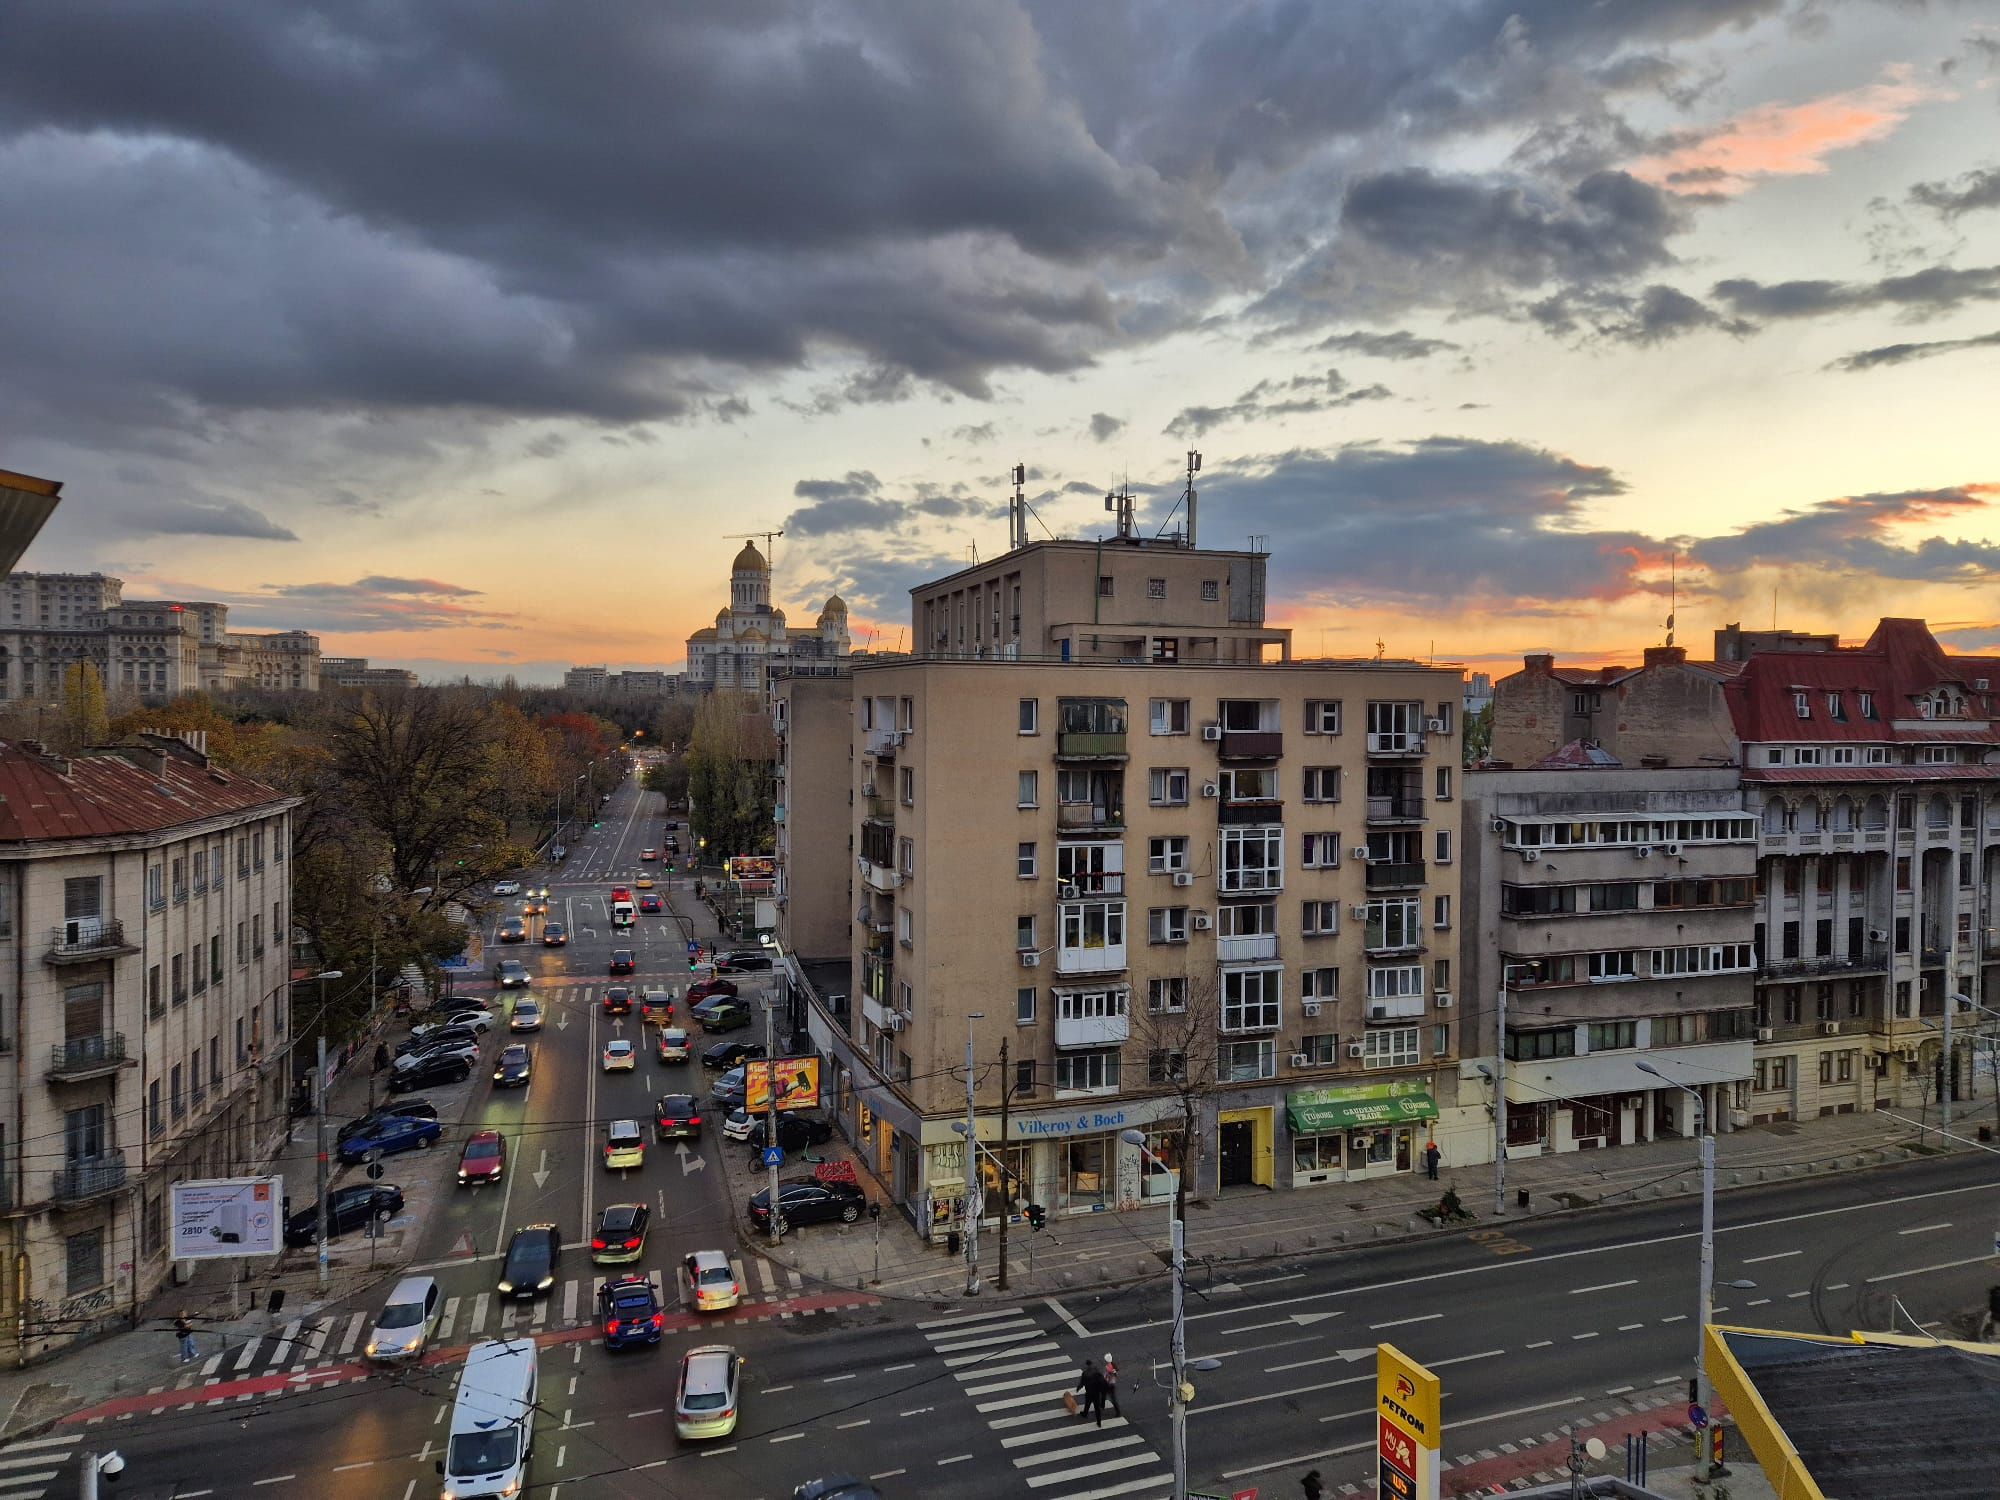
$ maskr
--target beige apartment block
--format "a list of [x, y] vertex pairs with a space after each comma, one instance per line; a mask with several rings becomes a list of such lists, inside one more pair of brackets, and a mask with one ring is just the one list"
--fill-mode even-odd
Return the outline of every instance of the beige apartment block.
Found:
[[805, 960], [846, 959], [855, 922], [856, 875], [852, 855], [855, 834], [850, 795], [853, 710], [852, 685], [844, 659], [841, 676], [778, 677], [773, 680], [773, 726], [778, 741], [774, 850], [780, 938], [785, 951]]
[[0, 744], [0, 959], [10, 980], [0, 988], [0, 1228], [14, 1273], [0, 1283], [0, 1363], [22, 1364], [131, 1319], [169, 1274], [169, 1186], [178, 1180], [245, 1173], [265, 1161], [285, 1129], [289, 908], [288, 818], [298, 799], [214, 767], [191, 743], [149, 735], [142, 746], [61, 758], [26, 744]]

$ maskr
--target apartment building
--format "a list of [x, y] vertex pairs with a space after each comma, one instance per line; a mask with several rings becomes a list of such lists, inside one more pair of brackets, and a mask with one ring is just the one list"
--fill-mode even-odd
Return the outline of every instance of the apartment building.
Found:
[[[815, 726], [794, 700], [786, 716], [788, 901], [807, 883], [840, 886], [811, 847], [852, 860], [848, 1005], [820, 996], [806, 1028], [833, 1060], [838, 1110], [921, 1233], [940, 1233], [963, 1217], [968, 1193], [988, 1217], [1035, 1201], [1056, 1214], [1100, 1211], [1172, 1191], [1173, 1178], [1121, 1137], [1134, 1127], [1201, 1192], [1251, 1185], [1288, 1190], [1419, 1168], [1441, 1076], [1456, 1091], [1457, 862], [1461, 673], [1404, 661], [1292, 661], [1287, 633], [1263, 625], [1263, 557], [1124, 540], [1116, 544], [1034, 543], [912, 594], [926, 654], [852, 661], [848, 694], [828, 699]], [[796, 768], [829, 763], [844, 769], [842, 837], [797, 838], [807, 793]], [[963, 1134], [969, 1044], [979, 1151], [970, 1164]], [[1121, 620], [1091, 602], [1138, 598]], [[998, 599], [1004, 627], [995, 652], [990, 605]]]
[[0, 955], [13, 982], [0, 990], [0, 1225], [15, 1272], [0, 1285], [0, 1362], [24, 1363], [132, 1317], [169, 1274], [168, 1197], [173, 1181], [246, 1172], [265, 1160], [285, 1129], [289, 816], [298, 799], [216, 768], [188, 742], [149, 734], [139, 746], [61, 758], [27, 744], [0, 744]]
[[414, 688], [419, 684], [417, 674], [411, 670], [372, 666], [367, 658], [322, 657], [320, 663], [320, 681], [322, 688], [359, 689], [392, 689]]
[[598, 696], [665, 698], [675, 691], [677, 680], [675, 675], [656, 670], [633, 670], [613, 672], [603, 665], [573, 666], [566, 670], [563, 685], [566, 690]]
[[[1783, 649], [1755, 649], [1751, 636], [1718, 632], [1717, 651], [1740, 650], [1742, 659], [1701, 664], [1651, 653], [1641, 668], [1609, 672], [1592, 688], [1601, 742], [1629, 761], [1675, 766], [1724, 763], [1737, 767], [1744, 811], [1757, 822], [1759, 845], [1752, 943], [1756, 961], [1752, 1077], [1744, 1111], [1756, 1120], [1786, 1120], [1885, 1107], [1916, 1108], [1936, 1098], [1946, 1072], [1942, 1031], [1947, 994], [1958, 994], [1952, 1074], [1960, 1094], [1969, 1091], [1971, 1050], [1993, 1019], [1986, 998], [2000, 954], [1991, 914], [2000, 870], [2000, 716], [1994, 695], [2000, 658], [1948, 655], [1920, 620], [1885, 618], [1859, 648], [1789, 631], [1772, 637]], [[1544, 735], [1552, 669], [1544, 657], [1496, 687], [1495, 742], [1519, 753]]]
[[[853, 744], [853, 687], [846, 668], [861, 658], [848, 658], [840, 676], [779, 677], [773, 681], [772, 724], [776, 739], [775, 781], [774, 894], [779, 904], [780, 938], [786, 950], [804, 960], [846, 960], [855, 921], [854, 825], [851, 792], [852, 769], [847, 751]], [[843, 985], [832, 1008], [845, 1012], [848, 993]], [[794, 1030], [806, 1023], [802, 1010], [794, 1018]]]
[[[1468, 1026], [1461, 1082], [1491, 1098], [1492, 1059], [1505, 1051], [1509, 1157], [1614, 1146], [1696, 1132], [1695, 1103], [1676, 1083], [1695, 1090], [1717, 1128], [1748, 1121], [1754, 1027], [1754, 890], [1758, 852], [1756, 819], [1744, 811], [1734, 768], [1623, 768], [1604, 751], [1574, 743], [1531, 768], [1469, 770], [1465, 777], [1463, 852], [1469, 925], [1463, 955]], [[1495, 996], [1506, 989], [1506, 1034], [1500, 1038]]]

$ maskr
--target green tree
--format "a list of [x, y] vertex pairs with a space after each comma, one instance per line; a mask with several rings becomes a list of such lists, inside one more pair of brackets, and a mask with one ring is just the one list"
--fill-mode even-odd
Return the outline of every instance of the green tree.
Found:
[[686, 755], [675, 755], [648, 767], [644, 775], [643, 784], [646, 790], [659, 793], [671, 805], [686, 801], [689, 794], [689, 771]]
[[711, 694], [696, 712], [686, 759], [691, 823], [695, 834], [705, 839], [709, 857], [769, 852], [774, 846], [774, 777], [776, 742], [768, 716], [755, 696], [720, 692]]
[[1478, 764], [1486, 758], [1491, 750], [1494, 710], [1494, 703], [1490, 699], [1479, 711], [1465, 719], [1462, 756], [1464, 765]]
[[94, 745], [104, 745], [110, 736], [103, 680], [95, 663], [84, 661], [70, 665], [64, 672], [62, 705], [54, 733], [57, 748], [73, 753]]

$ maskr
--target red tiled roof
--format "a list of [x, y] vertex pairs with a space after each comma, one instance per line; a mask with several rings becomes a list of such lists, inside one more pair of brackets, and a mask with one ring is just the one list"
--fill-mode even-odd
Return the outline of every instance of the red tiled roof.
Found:
[[[2000, 678], [2000, 658], [1947, 655], [1920, 619], [1884, 618], [1864, 646], [1826, 651], [1755, 653], [1721, 686], [1739, 737], [1746, 742], [1940, 742], [2000, 743], [1992, 722], [2000, 708], [1991, 692], [1974, 691], [1973, 680]], [[1896, 730], [1891, 721], [1917, 719], [1916, 698], [1948, 684], [1964, 691], [1970, 719], [1926, 721], [1920, 729]], [[1828, 692], [1841, 692], [1845, 718], [1829, 718]], [[1872, 693], [1878, 718], [1861, 718], [1859, 693]], [[1793, 700], [1796, 692], [1807, 691], [1811, 718], [1799, 719]]]
[[1986, 766], [1941, 764], [1937, 765], [1809, 767], [1745, 767], [1741, 773], [1743, 781], [1770, 782], [1901, 782], [1952, 781], [2000, 781], [2000, 766]]
[[153, 832], [264, 807], [288, 806], [295, 798], [258, 782], [210, 767], [200, 759], [166, 751], [163, 766], [151, 770], [112, 750], [95, 750], [67, 759], [37, 754], [15, 743], [0, 742], [0, 843], [101, 837]]

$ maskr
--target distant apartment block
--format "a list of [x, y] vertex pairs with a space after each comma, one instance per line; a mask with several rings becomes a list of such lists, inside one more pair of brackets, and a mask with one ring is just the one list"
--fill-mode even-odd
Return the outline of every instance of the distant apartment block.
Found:
[[419, 684], [416, 672], [403, 669], [372, 666], [366, 658], [340, 658], [322, 657], [320, 663], [320, 679], [322, 688], [361, 689], [383, 689], [414, 688]]
[[631, 670], [613, 673], [604, 665], [570, 667], [565, 673], [563, 686], [566, 690], [600, 697], [661, 698], [672, 696], [678, 687], [679, 675], [657, 670]]

